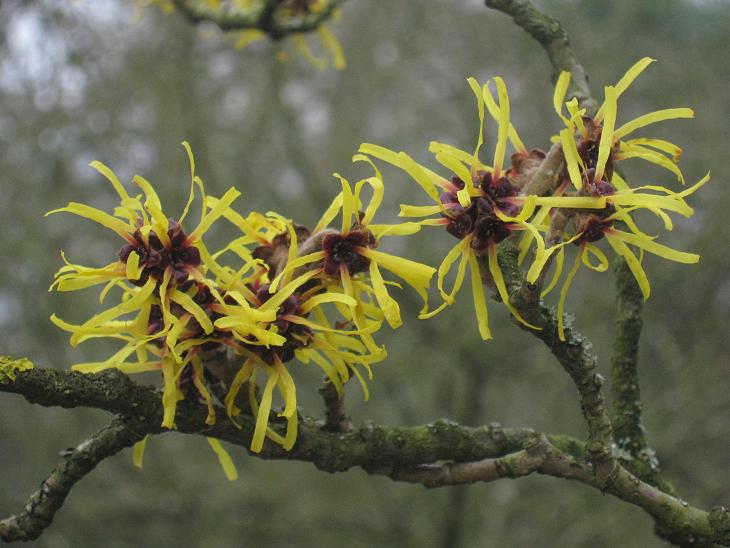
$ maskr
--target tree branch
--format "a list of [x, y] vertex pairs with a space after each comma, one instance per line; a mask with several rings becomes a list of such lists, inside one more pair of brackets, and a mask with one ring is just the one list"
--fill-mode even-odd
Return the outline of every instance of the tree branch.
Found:
[[641, 314], [643, 307], [643, 298], [639, 288], [625, 261], [621, 260], [617, 263], [615, 270], [617, 295], [616, 330], [613, 348], [612, 365], [612, 382], [611, 391], [614, 407], [612, 415], [614, 426], [614, 437], [618, 447], [630, 453], [632, 457], [638, 458], [642, 450], [647, 449], [647, 441], [641, 419], [641, 406], [637, 367], [639, 340], [643, 324]]
[[669, 495], [642, 481], [623, 468], [617, 468], [615, 480], [606, 488], [598, 482], [590, 464], [556, 449], [544, 435], [534, 433], [525, 439], [524, 449], [498, 458], [491, 458], [469, 463], [449, 463], [442, 465], [419, 466], [408, 470], [398, 470], [390, 475], [395, 480], [421, 484], [430, 488], [480, 482], [491, 482], [503, 478], [519, 478], [535, 473], [578, 481], [614, 495], [623, 500], [641, 507], [655, 519], [658, 534], [677, 545], [709, 546], [730, 545], [730, 513], [723, 507], [717, 507], [707, 512], [688, 506], [686, 502]]
[[[470, 428], [445, 420], [414, 427], [392, 427], [369, 424], [350, 432], [325, 432], [322, 422], [304, 417], [296, 443], [291, 452], [267, 441], [262, 452], [254, 455], [266, 459], [307, 461], [324, 471], [336, 472], [358, 467], [370, 473], [384, 475], [399, 481], [414, 481], [417, 475], [432, 476], [430, 464], [445, 462], [458, 467], [450, 470], [450, 478], [489, 478], [493, 466], [501, 477], [517, 477], [536, 472], [580, 481], [614, 495], [642, 508], [654, 517], [665, 538], [713, 542], [730, 545], [730, 518], [725, 510], [716, 509], [709, 513], [693, 507], [641, 481], [623, 468], [616, 466], [612, 481], [604, 483], [586, 458], [595, 460], [591, 441], [588, 445], [567, 436], [539, 434], [528, 428], [503, 428], [495, 423], [488, 427]], [[161, 394], [155, 388], [139, 386], [117, 371], [108, 371], [93, 375], [39, 368], [15, 372], [15, 379], [0, 384], [0, 392], [16, 393], [39, 405], [68, 407], [87, 406], [125, 415], [129, 431], [118, 441], [111, 435], [102, 437], [110, 455], [149, 434], [167, 432], [160, 427], [162, 416]], [[225, 419], [212, 426], [206, 425], [207, 407], [198, 401], [182, 400], [178, 405], [175, 422], [179, 432], [213, 437], [247, 447], [255, 426], [253, 416], [240, 416], [241, 430]], [[576, 343], [576, 335], [571, 333], [564, 348], [553, 352], [582, 355], [586, 349]], [[272, 416], [271, 425], [276, 429], [285, 425]], [[587, 401], [583, 409], [596, 410]], [[459, 469], [458, 463], [472, 463]], [[586, 390], [588, 396], [599, 389]], [[85, 449], [83, 443], [76, 451]]]
[[[296, 446], [289, 452], [276, 444], [267, 442], [259, 456], [268, 459], [309, 461], [319, 468], [329, 472], [343, 471], [353, 467], [370, 468], [376, 465], [411, 466], [443, 460], [470, 461], [503, 455], [520, 449], [525, 437], [533, 430], [525, 428], [503, 428], [496, 424], [485, 427], [466, 427], [450, 421], [442, 420], [426, 425], [411, 427], [393, 427], [368, 424], [347, 433], [325, 431], [322, 421], [305, 416], [300, 426]], [[49, 407], [91, 407], [133, 418], [146, 433], [157, 434], [169, 431], [160, 426], [162, 419], [161, 394], [156, 388], [140, 386], [119, 371], [109, 370], [96, 374], [87, 374], [43, 368], [36, 368], [16, 373], [16, 381], [0, 384], [0, 392], [19, 394], [30, 402]], [[207, 407], [199, 402], [186, 399], [178, 403], [175, 419], [177, 432], [189, 434], [202, 434], [245, 447], [249, 444], [256, 424], [253, 417], [245, 414], [237, 418], [241, 429], [228, 420], [219, 419], [214, 426], [206, 425]], [[583, 443], [566, 436], [550, 436], [551, 442], [570, 453], [583, 454]], [[285, 428], [285, 422], [273, 412], [270, 421], [272, 429]]]
[[[500, 267], [510, 290], [515, 297], [513, 303], [530, 323], [542, 329], [536, 330], [517, 322], [522, 329], [542, 340], [574, 382], [579, 394], [582, 412], [587, 425], [589, 438], [588, 451], [598, 483], [605, 486], [609, 485], [615, 474], [617, 465], [612, 453], [612, 428], [602, 391], [603, 377], [596, 372], [598, 359], [594, 352], [592, 342], [573, 329], [571, 318], [566, 318], [564, 324], [565, 341], [559, 339], [557, 313], [536, 300], [526, 302], [520, 298], [523, 284], [522, 273], [517, 263], [518, 251], [513, 244], [506, 242], [499, 247]], [[488, 273], [488, 268], [482, 261], [483, 271]]]
[[612, 420], [615, 444], [622, 453], [621, 458], [627, 468], [640, 478], [668, 493], [675, 495], [673, 487], [660, 476], [657, 459], [653, 450], [649, 447], [642, 421], [642, 405], [639, 385], [638, 366], [639, 341], [643, 324], [642, 315], [644, 300], [639, 288], [625, 261], [621, 259], [615, 267], [617, 297], [616, 327], [611, 364], [611, 376]]
[[590, 481], [592, 474], [589, 464], [580, 462], [575, 458], [560, 452], [554, 448], [543, 434], [533, 433], [525, 439], [524, 449], [498, 458], [490, 458], [468, 463], [449, 463], [442, 465], [426, 465], [407, 470], [397, 470], [391, 475], [395, 480], [422, 484], [430, 488], [480, 482], [491, 482], [503, 478], [519, 478], [538, 472], [581, 481]]
[[93, 470], [101, 461], [144, 438], [145, 432], [128, 420], [115, 419], [111, 424], [63, 455], [63, 460], [42, 483], [38, 491], [33, 493], [21, 513], [0, 521], [0, 539], [5, 542], [35, 540], [52, 522], [56, 511], [60, 509], [73, 486]]
[[521, 194], [526, 195], [536, 195], [540, 196], [552, 192], [562, 181], [566, 166], [561, 144], [556, 142], [551, 147], [542, 162], [523, 189]]
[[331, 382], [325, 381], [324, 385], [319, 389], [319, 393], [323, 398], [325, 406], [325, 423], [322, 429], [335, 432], [346, 432], [352, 430], [352, 423], [350, 418], [347, 414], [344, 404], [344, 393], [340, 397], [335, 387]]
[[514, 22], [534, 38], [545, 49], [553, 68], [553, 81], [555, 81], [561, 71], [568, 71], [572, 73], [571, 84], [568, 91], [568, 97], [572, 96], [577, 98], [580, 104], [590, 112], [596, 108], [595, 100], [591, 96], [585, 71], [571, 47], [568, 36], [558, 20], [543, 13], [534, 8], [529, 0], [485, 0], [486, 6], [504, 13], [510, 16]]

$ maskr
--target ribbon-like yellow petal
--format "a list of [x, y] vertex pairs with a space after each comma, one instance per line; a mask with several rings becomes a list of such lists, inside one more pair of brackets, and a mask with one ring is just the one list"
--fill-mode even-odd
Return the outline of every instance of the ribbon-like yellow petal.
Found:
[[614, 133], [614, 141], [620, 139], [638, 129], [646, 126], [652, 124], [666, 120], [675, 119], [685, 119], [694, 117], [694, 110], [687, 108], [672, 108], [670, 109], [664, 109], [656, 111], [640, 116], [618, 128]]
[[526, 326], [536, 330], [541, 330], [541, 328], [527, 322], [517, 310], [510, 302], [510, 296], [507, 290], [504, 278], [499, 265], [497, 255], [495, 244], [490, 243], [488, 250], [488, 265], [497, 289], [499, 295], [505, 306], [519, 322]]
[[567, 126], [568, 120], [562, 113], [563, 105], [568, 88], [570, 84], [571, 77], [571, 73], [567, 71], [562, 71], [560, 74], [556, 83], [553, 98], [553, 102], [554, 110]]
[[510, 104], [506, 86], [502, 78], [495, 76], [494, 81], [496, 86], [499, 103], [498, 136], [497, 143], [495, 149], [493, 165], [494, 166], [493, 177], [498, 178], [501, 174], [509, 131], [510, 125]]
[[648, 279], [644, 270], [640, 262], [624, 242], [623, 239], [612, 230], [605, 233], [606, 238], [608, 242], [615, 251], [626, 260], [628, 266], [635, 278], [645, 300], [649, 298], [650, 294], [650, 287]]
[[266, 433], [272, 402], [273, 394], [273, 390], [277, 383], [279, 372], [274, 369], [268, 370], [266, 370], [268, 378], [262, 394], [261, 401], [256, 412], [256, 421], [254, 433], [250, 447], [253, 452], [260, 453], [263, 447], [263, 444]]
[[205, 437], [214, 452], [217, 456], [220, 464], [226, 476], [229, 481], [234, 481], [238, 479], [238, 472], [229, 454], [222, 445], [219, 440], [209, 437]]
[[566, 128], [560, 131], [560, 140], [568, 171], [571, 182], [576, 189], [580, 190], [582, 187], [582, 180], [580, 168], [581, 161], [579, 157], [572, 130]]
[[492, 337], [488, 324], [488, 310], [478, 262], [474, 253], [468, 252], [467, 259], [470, 269], [473, 298], [478, 327], [480, 335], [483, 340], [490, 340]]
[[617, 97], [615, 88], [612, 86], [605, 86], [604, 118], [599, 146], [598, 158], [596, 164], [595, 181], [602, 181], [607, 162], [610, 156], [613, 145], [615, 139], [613, 134], [614, 130], [617, 112]]
[[583, 245], [576, 256], [574, 263], [571, 269], [568, 273], [561, 289], [557, 308], [558, 332], [560, 340], [565, 342], [564, 323], [564, 309], [568, 291], [570, 286], [581, 263], [582, 256], [584, 252], [584, 246]]
[[395, 329], [401, 326], [403, 322], [400, 315], [400, 309], [398, 303], [389, 295], [376, 261], [371, 261], [369, 268], [371, 280], [372, 284], [378, 304], [382, 311], [391, 328]]
[[114, 217], [103, 211], [85, 204], [75, 202], [71, 202], [65, 207], [56, 209], [48, 212], [45, 216], [60, 212], [69, 212], [94, 221], [114, 231], [126, 240], [130, 240], [130, 233], [133, 231], [128, 224]]

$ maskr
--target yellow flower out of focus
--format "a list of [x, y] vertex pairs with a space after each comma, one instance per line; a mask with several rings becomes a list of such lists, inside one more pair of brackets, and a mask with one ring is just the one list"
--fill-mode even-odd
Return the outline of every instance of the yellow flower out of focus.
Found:
[[[231, 28], [240, 30], [227, 30], [226, 35], [232, 38], [235, 49], [242, 49], [253, 43], [269, 38], [277, 40], [292, 33], [295, 47], [294, 52], [318, 70], [322, 71], [332, 67], [338, 70], [346, 69], [346, 59], [340, 42], [325, 21], [317, 21], [315, 25], [307, 20], [321, 16], [337, 21], [340, 15], [339, 9], [332, 6], [332, 0], [283, 0], [277, 8], [273, 16], [279, 24], [293, 30], [275, 31], [260, 27], [260, 20], [268, 3], [266, 0], [235, 0], [228, 2], [217, 0], [201, 0], [198, 5], [190, 7], [198, 17], [216, 22], [231, 19]], [[138, 18], [144, 13], [144, 8], [155, 7], [165, 14], [172, 14], [177, 10], [173, 0], [136, 0], [140, 10]], [[276, 59], [286, 62], [293, 56], [287, 49], [279, 48]], [[303, 30], [296, 30], [301, 22]], [[313, 34], [313, 39], [308, 38], [307, 34]]]

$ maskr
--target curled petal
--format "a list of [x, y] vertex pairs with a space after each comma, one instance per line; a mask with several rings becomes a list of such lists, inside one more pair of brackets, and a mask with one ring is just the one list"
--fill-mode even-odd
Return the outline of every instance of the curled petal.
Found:
[[565, 341], [564, 324], [564, 309], [568, 291], [578, 269], [581, 263], [583, 252], [584, 254], [584, 246], [581, 246], [579, 253], [577, 254], [573, 265], [568, 273], [561, 289], [557, 308], [558, 330], [559, 337], [561, 341]]

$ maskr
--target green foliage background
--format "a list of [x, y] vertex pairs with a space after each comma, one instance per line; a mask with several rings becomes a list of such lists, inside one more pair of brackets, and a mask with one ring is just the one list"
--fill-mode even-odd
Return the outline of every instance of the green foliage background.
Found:
[[[41, 365], [61, 368], [110, 352], [103, 344], [73, 350], [47, 319], [53, 311], [74, 321], [93, 313], [95, 293], [46, 294], [62, 248], [77, 263], [104, 264], [120, 247], [114, 236], [71, 216], [42, 219], [46, 211], [75, 199], [110, 208], [114, 193], [86, 164], [94, 158], [109, 164], [126, 181], [138, 172], [156, 184], [170, 214], [181, 211], [188, 189], [187, 161], [180, 140], [190, 140], [209, 192], [220, 194], [231, 184], [243, 191], [239, 209], [274, 209], [305, 224], [314, 221], [338, 187], [332, 170], [354, 178], [362, 171], [349, 160], [361, 141], [375, 142], [411, 153], [426, 162], [428, 140], [439, 139], [470, 149], [477, 127], [473, 98], [464, 78], [503, 75], [511, 92], [514, 122], [528, 146], [545, 147], [558, 125], [552, 113], [548, 63], [540, 47], [502, 15], [488, 11], [479, 1], [350, 0], [334, 30], [344, 45], [349, 65], [346, 71], [320, 73], [299, 60], [277, 63], [270, 43], [235, 52], [230, 41], [207, 27], [194, 28], [179, 17], [150, 12], [136, 25], [130, 1], [24, 2], [15, 0], [0, 5], [0, 354], [27, 355]], [[150, 440], [143, 473], [133, 468], [129, 450], [105, 462], [74, 490], [52, 526], [34, 546], [476, 546], [659, 546], [648, 517], [639, 510], [580, 485], [542, 477], [431, 491], [354, 471], [329, 476], [306, 464], [258, 461], [231, 447], [242, 478], [228, 484], [203, 438], [168, 435]], [[692, 200], [698, 214], [682, 221], [664, 243], [703, 254], [699, 266], [690, 267], [647, 259], [654, 295], [647, 305], [640, 366], [646, 425], [666, 475], [690, 502], [704, 508], [730, 501], [729, 279], [727, 163], [730, 71], [730, 5], [726, 2], [543, 1], [540, 5], [562, 20], [598, 94], [642, 55], [659, 59], [623, 98], [619, 113], [624, 118], [661, 107], [694, 106], [696, 121], [665, 123], [653, 133], [684, 146], [684, 173], [694, 181], [711, 168], [714, 181]], [[408, 425], [446, 417], [471, 425], [491, 422], [583, 436], [575, 389], [544, 348], [510, 324], [500, 307], [492, 306], [493, 343], [480, 343], [468, 299], [429, 322], [417, 321], [414, 296], [406, 293], [406, 326], [394, 335], [384, 333], [391, 357], [378, 367], [367, 405], [355, 389], [347, 397], [354, 419]], [[16, 512], [57, 460], [58, 451], [79, 442], [106, 421], [101, 412], [45, 410], [8, 395], [0, 398], [0, 515]], [[580, 326], [595, 342], [606, 375], [613, 327], [613, 277], [582, 272], [568, 301]], [[402, 245], [409, 257], [437, 264], [451, 240], [431, 232]], [[391, 216], [398, 203], [421, 199], [420, 190], [396, 170], [384, 170]], [[320, 414], [316, 370], [296, 365], [294, 372], [305, 413]], [[668, 181], [667, 172], [628, 170], [635, 181]]]

